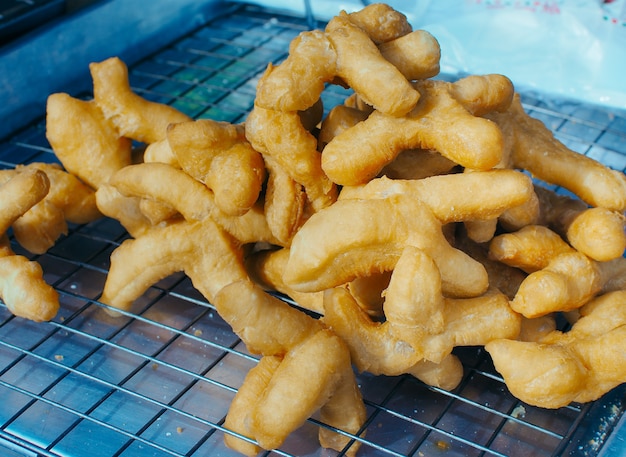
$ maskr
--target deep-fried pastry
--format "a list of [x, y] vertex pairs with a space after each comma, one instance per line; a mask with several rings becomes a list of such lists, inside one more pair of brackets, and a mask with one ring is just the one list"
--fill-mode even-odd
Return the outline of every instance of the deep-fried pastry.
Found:
[[13, 223], [14, 235], [20, 244], [31, 253], [42, 254], [52, 247], [61, 235], [67, 234], [68, 228], [67, 222], [79, 224], [84, 224], [100, 218], [102, 214], [97, 207], [94, 190], [86, 185], [72, 174], [65, 172], [57, 164], [35, 163], [16, 167], [16, 172], [20, 173], [30, 169], [36, 169], [45, 173], [50, 183], [49, 191], [42, 200], [38, 202]]
[[11, 170], [0, 170], [0, 297], [12, 314], [38, 322], [50, 320], [56, 315], [60, 307], [58, 294], [54, 288], [47, 284], [43, 278], [43, 270], [38, 263], [20, 255], [16, 255], [11, 248], [9, 239], [5, 232], [21, 217], [45, 197], [48, 193], [50, 186], [50, 180], [45, 172], [35, 167], [30, 167], [21, 171]]
[[602, 207], [616, 211], [624, 211], [626, 207], [626, 178], [623, 173], [611, 169], [589, 157], [572, 151], [554, 137], [553, 133], [540, 121], [528, 115], [523, 107], [518, 93], [507, 111], [503, 112], [493, 112], [485, 115], [496, 122], [503, 132], [513, 140], [512, 160], [515, 167], [526, 169], [539, 179], [549, 183], [561, 186], [569, 190], [591, 206]]
[[259, 107], [287, 112], [301, 111], [313, 106], [320, 97], [327, 83], [334, 79], [336, 72], [336, 52], [324, 32], [319, 30], [301, 32], [289, 45], [289, 55], [281, 64], [276, 66], [269, 64], [264, 74], [259, 80], [255, 102]]
[[29, 169], [19, 173], [12, 170], [0, 170], [0, 234], [4, 234], [18, 218], [40, 201], [47, 195], [50, 187], [50, 182], [48, 177], [45, 172], [37, 169]]
[[336, 74], [358, 93], [363, 100], [381, 112], [391, 116], [403, 116], [413, 109], [420, 97], [420, 93], [414, 89], [404, 75], [390, 62], [384, 58], [374, 42], [370, 38], [365, 31], [352, 23], [350, 17], [345, 13], [340, 13], [329, 21], [325, 30], [328, 38], [337, 54]]
[[81, 100], [64, 93], [56, 93], [49, 96], [47, 100], [46, 123], [46, 136], [55, 154], [66, 170], [94, 189], [98, 188], [107, 182], [111, 175], [132, 162], [132, 141], [120, 134], [112, 122], [106, 119], [102, 111], [94, 100]]
[[93, 62], [89, 66], [93, 82], [93, 88], [95, 102], [102, 111], [105, 117], [115, 125], [121, 136], [148, 144], [161, 140], [165, 137], [168, 125], [191, 120], [190, 117], [169, 105], [148, 100], [135, 93], [130, 87], [128, 69], [125, 63], [117, 57], [112, 57], [100, 62]]
[[60, 307], [59, 296], [56, 290], [43, 280], [43, 271], [40, 264], [25, 257], [8, 252], [9, 241], [4, 234], [0, 240], [0, 279], [0, 297], [12, 314], [37, 322], [47, 321], [53, 318], [57, 313]]
[[292, 179], [282, 166], [270, 157], [266, 157], [265, 161], [268, 177], [266, 184], [264, 200], [264, 210], [269, 228], [277, 240], [284, 246], [289, 246], [294, 235], [305, 220], [305, 215], [307, 199], [304, 189], [301, 185]]
[[581, 308], [581, 317], [572, 327], [570, 331], [565, 333], [555, 330], [534, 342], [516, 341], [508, 339], [501, 339], [490, 342], [485, 347], [493, 359], [496, 368], [503, 376], [507, 386], [516, 397], [527, 403], [547, 408], [557, 408], [565, 406], [572, 402], [586, 402], [595, 400], [622, 382], [626, 373], [626, 361], [622, 350], [626, 336], [626, 321], [623, 310], [626, 291], [617, 291], [600, 296]]
[[269, 110], [256, 105], [246, 120], [246, 137], [253, 147], [262, 154], [270, 157], [287, 172], [292, 179], [304, 187], [307, 197], [315, 210], [329, 206], [336, 200], [337, 188], [325, 175], [321, 167], [321, 158], [317, 148], [317, 139], [303, 127], [297, 112], [283, 112], [275, 110]]
[[284, 279], [289, 286], [301, 291], [318, 291], [344, 284], [357, 277], [393, 269], [404, 247], [410, 245], [420, 248], [433, 258], [441, 273], [444, 293], [453, 296], [473, 296], [482, 294], [488, 287], [487, 276], [483, 266], [464, 253], [452, 247], [444, 237], [441, 223], [424, 204], [406, 195], [393, 195], [387, 198], [366, 200], [354, 199], [342, 200], [312, 215], [293, 238], [290, 250], [290, 257]]
[[[326, 423], [352, 433], [357, 433], [365, 420], [365, 408], [352, 371], [349, 351], [341, 339], [315, 319], [291, 307], [284, 302], [266, 293], [248, 280], [240, 280], [223, 287], [215, 297], [213, 301], [218, 311], [252, 351], [260, 353], [264, 356], [276, 356], [282, 358], [278, 364], [276, 359], [243, 382], [252, 383], [251, 387], [245, 386], [244, 393], [251, 401], [246, 412], [240, 405], [234, 413], [245, 414], [246, 418], [230, 418], [229, 423], [243, 427], [242, 434], [255, 439], [264, 449], [272, 449], [281, 445], [288, 435], [318, 410]], [[350, 441], [332, 431], [320, 429], [320, 442], [339, 451]], [[255, 399], [246, 393], [250, 389], [258, 395]], [[268, 327], [274, 330], [268, 334]], [[359, 447], [354, 446], [352, 452]]]
[[[364, 121], [336, 136], [327, 144], [322, 153], [322, 168], [333, 182], [343, 185], [363, 184], [378, 174], [383, 167], [395, 159], [402, 150], [419, 148], [435, 150], [454, 162], [468, 168], [483, 170], [492, 168], [502, 160], [504, 145], [502, 135], [495, 123], [481, 117], [474, 116], [468, 109], [478, 110], [479, 103], [473, 102], [466, 107], [453, 96], [454, 83], [430, 80], [416, 82], [417, 88], [421, 94], [420, 101], [414, 109], [405, 116], [397, 117], [387, 115], [380, 111], [375, 111]], [[478, 101], [486, 100], [486, 105], [501, 108], [494, 100], [507, 99], [510, 92], [494, 88], [495, 93], [482, 94]]]

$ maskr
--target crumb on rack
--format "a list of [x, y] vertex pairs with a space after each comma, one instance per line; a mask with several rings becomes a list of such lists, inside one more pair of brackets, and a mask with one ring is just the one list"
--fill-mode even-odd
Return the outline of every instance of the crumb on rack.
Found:
[[513, 410], [511, 414], [511, 417], [516, 418], [521, 418], [525, 417], [526, 411], [525, 407], [522, 405], [517, 405]]

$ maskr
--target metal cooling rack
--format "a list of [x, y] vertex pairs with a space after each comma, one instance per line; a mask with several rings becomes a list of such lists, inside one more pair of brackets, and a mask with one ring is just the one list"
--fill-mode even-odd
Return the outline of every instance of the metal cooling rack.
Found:
[[[109, 266], [109, 254], [128, 236], [117, 222], [105, 218], [86, 225], [75, 226], [46, 254], [32, 258], [41, 263], [47, 279], [61, 294], [62, 309], [52, 322], [36, 324], [13, 316], [0, 303], [0, 453], [7, 456], [28, 455], [57, 456], [237, 456], [223, 445], [225, 414], [246, 373], [257, 361], [184, 275], [174, 275], [151, 287], [130, 312], [113, 319], [98, 301]], [[482, 348], [460, 348], [455, 351], [465, 364], [465, 377], [452, 393], [429, 387], [411, 377], [357, 376], [368, 410], [365, 434], [353, 438], [361, 443], [360, 456], [517, 456], [598, 455], [624, 410], [624, 388], [616, 389], [597, 402], [550, 411], [525, 405], [511, 396]], [[286, 56], [290, 40], [307, 27], [305, 19], [282, 15], [251, 6], [241, 5], [131, 67], [130, 78], [134, 90], [149, 99], [170, 104], [194, 117], [241, 122], [253, 104], [257, 79], [269, 61], [277, 63]], [[553, 104], [542, 97], [524, 96], [527, 110], [550, 126], [568, 146], [623, 171], [626, 165], [626, 116], [572, 103]], [[0, 144], [0, 166], [7, 168], [34, 161], [56, 161], [45, 138], [44, 118]], [[299, 456], [330, 456], [316, 444], [319, 421], [313, 418], [291, 435], [282, 448], [264, 455]], [[324, 93], [326, 108], [343, 101], [344, 90], [334, 87]], [[16, 252], [29, 255], [13, 242]]]

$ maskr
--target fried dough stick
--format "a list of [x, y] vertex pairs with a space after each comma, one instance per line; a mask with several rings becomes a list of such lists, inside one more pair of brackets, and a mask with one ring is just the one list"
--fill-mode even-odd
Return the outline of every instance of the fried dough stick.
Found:
[[[493, 240], [489, 247], [490, 256], [499, 261], [518, 268], [530, 273], [537, 271], [547, 266], [551, 260], [561, 254], [576, 251], [552, 230], [543, 226], [527, 226], [515, 232], [500, 235]], [[604, 285], [603, 292], [618, 290], [625, 287], [626, 283], [622, 278], [626, 272], [626, 259], [621, 257], [610, 261], [600, 262], [595, 262], [602, 274]]]
[[264, 199], [264, 209], [268, 225], [272, 233], [283, 246], [289, 246], [294, 235], [305, 220], [306, 195], [302, 186], [291, 178], [283, 168], [270, 157], [265, 157], [265, 164], [268, 176], [267, 180]]
[[0, 233], [4, 233], [8, 228], [7, 224], [13, 228], [13, 233], [19, 244], [31, 253], [40, 254], [45, 253], [61, 235], [67, 233], [67, 221], [79, 224], [90, 222], [102, 216], [96, 205], [94, 191], [72, 175], [63, 171], [59, 165], [34, 162], [28, 165], [19, 165], [14, 169], [0, 171], [0, 185], [6, 184], [5, 211], [0, 222]]
[[148, 218], [141, 210], [141, 203], [143, 200], [139, 197], [131, 197], [123, 195], [117, 188], [109, 184], [103, 184], [96, 192], [96, 203], [99, 209], [104, 215], [116, 220], [120, 223], [133, 238], [138, 238], [143, 233], [148, 230], [154, 225], [162, 225], [166, 223], [163, 220], [156, 223]]
[[319, 30], [301, 32], [290, 44], [288, 57], [280, 64], [276, 66], [270, 64], [258, 83], [255, 103], [262, 108], [288, 112], [301, 111], [313, 106], [320, 97], [327, 83], [334, 79], [336, 72], [336, 53], [325, 33]]
[[[252, 423], [250, 419], [250, 405], [254, 405], [267, 389], [270, 381], [283, 360], [282, 356], [262, 356], [257, 365], [250, 369], [232, 401], [224, 422], [224, 427], [238, 435], [225, 433], [224, 440], [226, 446], [244, 455], [252, 457], [258, 455], [262, 450], [254, 438], [254, 434]], [[239, 435], [248, 439], [242, 439]]]
[[0, 170], [0, 234], [4, 234], [12, 225], [16, 220], [45, 197], [49, 191], [50, 185], [50, 181], [46, 173], [38, 169], [29, 169], [19, 173], [13, 170]]
[[14, 315], [38, 322], [50, 320], [56, 315], [60, 307], [58, 294], [55, 289], [44, 281], [42, 268], [39, 264], [13, 252], [6, 231], [19, 217], [40, 201], [47, 195], [49, 188], [49, 180], [46, 174], [38, 169], [28, 169], [21, 172], [16, 172], [12, 170], [1, 170], [8, 173], [0, 173], [0, 215], [0, 298]]
[[[209, 217], [199, 222], [185, 221], [162, 228], [154, 228], [137, 239], [124, 241], [112, 254], [110, 271], [106, 281], [101, 301], [116, 308], [128, 310], [132, 304], [151, 284], [176, 271], [184, 271], [198, 290], [216, 306], [218, 312], [232, 327], [252, 352], [283, 357], [283, 361], [256, 407], [254, 436], [267, 450], [280, 445], [287, 436], [314, 412], [330, 402], [328, 420], [332, 420], [331, 424], [340, 427], [355, 425], [350, 430], [356, 433], [364, 421], [364, 410], [351, 368], [349, 354], [338, 338], [322, 328], [319, 322], [253, 286], [244, 268], [240, 248]], [[333, 397], [343, 404], [352, 404], [353, 414], [337, 417], [332, 406]], [[309, 389], [302, 389], [301, 385], [293, 381], [298, 376], [319, 381]], [[284, 400], [294, 398], [290, 393], [296, 385], [300, 395], [295, 399], [297, 403], [285, 409]], [[343, 387], [342, 383], [351, 383], [352, 388]]]
[[[111, 255], [111, 267], [105, 284], [101, 301], [115, 308], [127, 310], [138, 297], [152, 284], [176, 271], [183, 271], [207, 300], [215, 304], [219, 314], [228, 322], [253, 353], [285, 357], [257, 406], [260, 411], [255, 418], [254, 437], [265, 448], [277, 447], [298, 426], [318, 409], [322, 408], [322, 414], [332, 425], [357, 432], [364, 420], [364, 410], [351, 368], [347, 349], [341, 349], [341, 340], [322, 328], [319, 322], [252, 285], [243, 263], [243, 251], [240, 244], [212, 220], [210, 208], [206, 210], [205, 202], [192, 200], [178, 204], [177, 210], [188, 218], [162, 227], [153, 227], [142, 232], [139, 238], [124, 241]], [[184, 172], [166, 164], [151, 163], [127, 167], [116, 174], [110, 184], [120, 186], [129, 196], [137, 196], [175, 203], [176, 197], [161, 192], [157, 189], [164, 177], [175, 183], [178, 190], [186, 195], [193, 195], [197, 185], [210, 192], [207, 188]], [[299, 404], [287, 409], [281, 417], [281, 429], [275, 426], [269, 413], [279, 411], [286, 398], [291, 398], [293, 372], [304, 366], [302, 360], [307, 360], [309, 369], [326, 373], [311, 389], [299, 389]], [[322, 444], [346, 446], [347, 441], [326, 433], [319, 434]], [[352, 405], [353, 412], [345, 416], [335, 414], [338, 409], [346, 410], [345, 405]], [[155, 176], [141, 176], [148, 168], [156, 170]], [[314, 379], [312, 372], [305, 372], [304, 377]], [[320, 343], [314, 343], [324, 334], [329, 334]], [[309, 350], [317, 351], [313, 362]], [[249, 449], [250, 442], [246, 442], [244, 449]], [[321, 350], [314, 348], [323, 343]], [[268, 337], [268, 327], [273, 329]], [[349, 389], [344, 383], [354, 386]], [[327, 403], [329, 411], [324, 413]], [[336, 401], [340, 406], [332, 406]]]
[[64, 171], [58, 164], [32, 163], [27, 165], [17, 166], [15, 170], [18, 174], [31, 169], [38, 169], [46, 174], [50, 183], [49, 190], [45, 197], [27, 211], [13, 223], [14, 236], [21, 245], [30, 252], [36, 254], [42, 254], [52, 247], [60, 236], [66, 234], [68, 229], [67, 222], [83, 224], [99, 219], [103, 215], [97, 208], [94, 190], [85, 184], [73, 175]]
[[[210, 215], [215, 209], [213, 193], [204, 185], [183, 171], [162, 163], [143, 163], [126, 167], [113, 175], [109, 182], [113, 186], [117, 188], [123, 195], [137, 197], [162, 202], [177, 210], [186, 220], [199, 221]], [[168, 183], [167, 187], [162, 183]]]
[[543, 226], [528, 226], [516, 232], [498, 235], [491, 242], [489, 248], [490, 257], [510, 266], [522, 269], [530, 274], [524, 279], [511, 303], [512, 308], [529, 319], [539, 317], [558, 311], [571, 311], [579, 308], [600, 293], [622, 288], [624, 282], [622, 278], [626, 265], [626, 261], [623, 257], [605, 262], [598, 262], [575, 250], [553, 231]]
[[[277, 448], [291, 432], [303, 424], [306, 419], [319, 409], [323, 422], [351, 433], [357, 433], [365, 419], [365, 408], [352, 371], [349, 352], [341, 339], [323, 327], [320, 322], [291, 307], [284, 302], [267, 294], [248, 280], [241, 280], [224, 287], [213, 300], [218, 312], [233, 328], [252, 352], [279, 358], [267, 361], [257, 370], [247, 377], [242, 388], [233, 401], [234, 407], [229, 413], [226, 422], [233, 426], [244, 426], [237, 432], [256, 440], [265, 449]], [[342, 451], [350, 439], [328, 430], [320, 429], [320, 441], [323, 446]], [[241, 451], [252, 452], [248, 443], [234, 437], [229, 437], [227, 442], [232, 447]]]
[[438, 41], [428, 32], [424, 30], [416, 30], [387, 42], [379, 44], [378, 48], [382, 56], [391, 63], [410, 81], [425, 79], [436, 76], [440, 70], [440, 49]]
[[416, 334], [418, 338], [423, 334], [438, 334], [444, 330], [444, 303], [440, 273], [434, 261], [424, 252], [418, 248], [406, 245], [391, 275], [389, 284], [383, 294], [385, 299], [383, 309], [386, 319], [386, 324], [391, 324], [394, 328], [394, 333], [409, 342]]
[[315, 292], [309, 293], [296, 291], [285, 284], [283, 280], [283, 276], [289, 257], [289, 248], [281, 248], [279, 249], [267, 249], [256, 252], [246, 257], [245, 262], [246, 268], [252, 280], [260, 286], [264, 288], [282, 293], [286, 295], [297, 303], [297, 305], [308, 310], [321, 315], [324, 311], [323, 304], [323, 292]]
[[444, 294], [455, 296], [476, 296], [484, 292], [489, 285], [484, 267], [462, 252], [450, 246], [442, 231], [442, 224], [423, 203], [404, 195], [393, 195], [387, 198], [367, 200], [342, 200], [311, 216], [294, 237], [290, 249], [290, 256], [283, 280], [288, 286], [303, 292], [312, 292], [342, 285], [360, 276], [368, 276], [373, 273], [392, 270], [406, 245], [418, 247], [428, 254], [436, 263], [441, 273]]
[[46, 136], [55, 154], [66, 170], [94, 189], [98, 189], [102, 185], [106, 183], [112, 174], [131, 163], [132, 141], [119, 133], [113, 123], [106, 119], [100, 108], [94, 100], [85, 101], [77, 99], [63, 93], [49, 95], [47, 100], [46, 123]]
[[95, 204], [95, 191], [87, 186], [74, 175], [62, 169], [60, 165], [36, 162], [25, 165], [16, 167], [17, 172], [32, 168], [44, 171], [48, 176], [50, 183], [50, 189], [45, 199], [62, 210], [65, 218], [69, 222], [79, 224], [84, 224], [97, 219], [102, 216]]
[[91, 63], [89, 67], [93, 81], [94, 97], [96, 104], [100, 107], [106, 118], [114, 124], [122, 136], [148, 144], [153, 143], [165, 138], [168, 125], [192, 120], [190, 117], [169, 105], [150, 101], [133, 92], [129, 84], [128, 69], [125, 63], [115, 56], [100, 62]]
[[[426, 32], [420, 31], [401, 41], [393, 41], [410, 33], [412, 29], [405, 16], [388, 6], [375, 4], [367, 6], [360, 11], [348, 14], [342, 13], [335, 24], [330, 24], [326, 31], [314, 30], [300, 33], [290, 44], [288, 57], [280, 64], [276, 66], [270, 64], [258, 84], [256, 102], [259, 107], [286, 112], [303, 111], [314, 105], [319, 100], [326, 83], [354, 84], [357, 91], [364, 90], [366, 95], [383, 104], [393, 103], [393, 96], [384, 97], [376, 92], [378, 85], [358, 75], [358, 65], [368, 65], [370, 70], [361, 72], [369, 77], [380, 77], [374, 67], [391, 76], [391, 85], [405, 95], [409, 94], [409, 99], [400, 103], [413, 103], [419, 95], [407, 83], [406, 78], [437, 74], [439, 67], [439, 44]], [[361, 53], [367, 51], [367, 57], [360, 55], [358, 61], [349, 49], [356, 45]], [[339, 77], [349, 82], [337, 81]]]
[[569, 190], [591, 206], [605, 208], [622, 213], [626, 208], [626, 178], [623, 173], [609, 168], [593, 159], [571, 150], [555, 138], [553, 134], [542, 122], [531, 117], [526, 113], [522, 105], [520, 97], [517, 93], [508, 111], [502, 112], [493, 112], [485, 115], [497, 123], [506, 136], [513, 138], [512, 160], [515, 167], [525, 169], [543, 181], [561, 186]]
[[328, 206], [336, 200], [337, 188], [327, 177], [321, 169], [321, 155], [317, 150], [317, 139], [303, 127], [298, 112], [285, 112], [265, 109], [256, 105], [245, 121], [246, 129], [246, 137], [255, 150], [259, 151], [264, 156], [269, 156], [287, 172], [292, 179], [304, 187], [307, 197], [315, 211]]
[[56, 315], [60, 307], [58, 294], [54, 288], [45, 282], [40, 264], [23, 256], [14, 254], [10, 248], [8, 237], [3, 234], [0, 238], [0, 297], [12, 314], [37, 322], [48, 321]]
[[566, 234], [568, 241], [573, 247], [597, 261], [608, 261], [620, 258], [626, 250], [626, 220], [623, 214], [603, 208], [588, 208], [576, 216], [567, 229]]
[[[403, 195], [423, 202], [443, 224], [471, 220], [482, 220], [496, 217], [510, 208], [517, 207], [532, 198], [533, 190], [532, 183], [528, 177], [518, 171], [501, 169], [485, 171], [432, 176], [421, 179], [390, 179], [386, 177], [376, 178], [360, 186], [343, 187], [338, 200], [357, 199], [375, 199], [386, 198], [392, 195]], [[499, 189], [496, 194], [493, 189]]]
[[522, 228], [518, 231], [499, 235], [492, 240], [489, 246], [489, 256], [494, 259], [510, 266], [518, 268], [528, 273], [532, 273], [546, 267], [552, 259], [561, 254], [571, 253], [573, 249], [555, 232], [547, 227], [539, 225], [531, 225]]
[[540, 207], [540, 224], [548, 226], [565, 238], [574, 248], [598, 261], [608, 261], [622, 256], [626, 248], [625, 219], [623, 214], [602, 207], [590, 208], [580, 200], [564, 195], [559, 195], [548, 189], [536, 185], [535, 191], [539, 197]]
[[248, 277], [237, 257], [239, 252], [233, 240], [209, 217], [201, 221], [192, 222], [182, 221], [162, 228], [155, 227], [144, 233], [139, 238], [126, 240], [114, 250], [111, 256], [111, 263], [101, 298], [102, 302], [115, 308], [127, 311], [137, 299], [152, 285], [173, 273], [183, 271], [190, 277], [195, 287], [209, 300], [223, 287], [233, 281]]
[[[243, 244], [261, 241], [281, 244], [272, 234], [267, 223], [262, 206], [258, 203], [241, 216], [230, 216], [223, 213], [215, 204], [214, 195], [210, 189], [181, 170], [169, 164], [155, 162], [138, 164], [126, 167], [115, 174], [111, 179], [110, 183], [125, 197], [138, 197], [142, 199], [155, 201], [173, 208], [188, 221], [196, 221], [211, 217], [230, 234]], [[124, 218], [121, 222], [127, 221], [129, 226], [133, 227], [137, 230], [141, 230], [143, 217], [135, 217], [126, 211], [118, 211], [113, 207], [109, 206], [101, 210]], [[101, 203], [105, 205], [116, 200], [114, 193], [108, 190], [108, 195], [101, 195]], [[162, 186], [164, 182], [170, 183], [170, 186]]]
[[[513, 309], [528, 318], [538, 317], [558, 311], [569, 311], [579, 308], [596, 295], [602, 288], [601, 272], [596, 263], [584, 255], [576, 251], [564, 242], [557, 234], [542, 226], [528, 226], [515, 233], [499, 235], [493, 239], [490, 248], [491, 256], [509, 265], [518, 267], [526, 271], [534, 270], [524, 279], [511, 303]], [[524, 259], [521, 263], [514, 261], [515, 253], [521, 253], [516, 247], [533, 243], [535, 248], [522, 255]], [[523, 265], [525, 258], [533, 258], [533, 254], [538, 261], [536, 266]], [[539, 245], [546, 248], [542, 253], [538, 250]], [[511, 250], [513, 244], [517, 245]]]
[[[213, 219], [212, 215], [219, 212], [214, 206], [211, 190], [181, 170], [165, 163], [144, 163], [126, 167], [111, 177], [110, 184], [120, 195], [112, 191], [107, 195], [101, 195], [102, 203], [110, 204], [116, 201], [129, 202], [128, 198], [150, 199], [159, 202], [165, 202], [184, 217], [160, 226], [146, 226], [144, 220], [133, 216], [132, 209], [137, 200], [130, 200], [129, 206], [114, 214], [121, 218], [122, 225], [126, 223], [140, 236], [125, 241], [111, 254], [111, 265], [101, 300], [116, 308], [128, 310], [132, 304], [146, 289], [159, 280], [177, 271], [184, 271], [209, 301], [223, 287], [231, 282], [248, 277], [242, 264], [240, 243]], [[252, 222], [248, 214], [256, 214], [250, 211], [245, 215], [237, 218]], [[171, 184], [164, 190], [163, 181]], [[261, 241], [255, 237], [254, 241]]]
[[412, 87], [410, 83], [397, 67], [383, 57], [380, 51], [364, 30], [352, 23], [348, 14], [343, 12], [329, 20], [325, 30], [327, 36], [337, 54], [336, 74], [358, 93], [364, 101], [381, 112], [391, 116], [403, 116], [413, 109], [420, 97], [420, 93]]
[[[345, 288], [333, 288], [325, 293], [325, 311], [324, 322], [335, 332], [342, 337], [350, 349], [353, 362], [360, 371], [367, 371], [377, 374], [396, 375], [402, 373], [408, 373], [423, 381], [442, 388], [449, 389], [455, 388], [463, 375], [451, 352], [454, 347], [466, 345], [482, 345], [502, 335], [506, 338], [516, 338], [520, 333], [521, 317], [510, 309], [507, 297], [497, 292], [487, 294], [481, 297], [466, 299], [445, 299], [444, 310], [445, 322], [443, 331], [436, 334], [423, 333], [415, 335], [411, 343], [394, 335], [392, 326], [373, 322], [358, 305]], [[438, 376], [433, 376], [433, 370], [438, 364], [442, 364]]]
[[372, 3], [359, 10], [349, 13], [348, 17], [351, 22], [366, 32], [370, 39], [375, 43], [379, 45], [393, 40], [408, 34], [412, 31], [412, 27], [408, 21], [406, 16], [389, 5], [382, 3]]
[[220, 314], [231, 326], [234, 332], [238, 334], [252, 353], [263, 355], [285, 356], [291, 349], [299, 345], [324, 328], [321, 322], [290, 306], [281, 300], [268, 294], [247, 278], [238, 279], [233, 275], [233, 281], [220, 290], [217, 297], [213, 297], [212, 302]]
[[[267, 448], [276, 448], [316, 410], [320, 409], [320, 419], [330, 426], [339, 428], [349, 433], [356, 434], [362, 426], [366, 417], [365, 409], [352, 369], [349, 351], [341, 339], [328, 330], [322, 330], [288, 353], [274, 375], [267, 390], [256, 407], [254, 420], [260, 442]], [[351, 438], [325, 428], [320, 428], [319, 437], [321, 445], [340, 451], [347, 445]], [[300, 410], [300, 415], [290, 419], [291, 414], [286, 415], [278, 408], [283, 405], [295, 412]], [[359, 445], [354, 445], [348, 455], [354, 455]], [[309, 385], [304, 393], [300, 387], [308, 382]], [[282, 428], [282, 435], [275, 436]], [[295, 395], [298, 391], [306, 395]]]
[[[363, 184], [374, 177], [403, 150], [417, 148], [434, 150], [456, 163], [469, 168], [479, 170], [490, 169], [501, 161], [504, 151], [503, 137], [496, 124], [472, 113], [499, 109], [510, 97], [512, 86], [508, 79], [499, 75], [469, 76], [470, 79], [482, 78], [498, 81], [498, 83], [468, 84], [463, 82], [449, 83], [430, 80], [420, 81], [415, 84], [421, 94], [420, 100], [413, 110], [404, 117], [390, 116], [375, 110], [367, 119], [333, 138], [322, 151], [322, 168], [332, 181], [341, 185], [352, 185]], [[455, 84], [460, 84], [467, 93], [461, 98], [453, 90]], [[469, 95], [470, 89], [476, 87], [486, 88], [485, 92]]]
[[196, 121], [171, 124], [167, 129], [167, 141], [176, 159], [176, 163], [188, 174], [205, 185], [213, 191], [216, 205], [226, 214], [234, 216], [243, 214], [251, 208], [258, 199], [265, 176], [265, 167], [261, 155], [246, 141], [243, 125], [220, 122], [207, 119], [201, 119]]
[[262, 156], [256, 151], [251, 146], [247, 141], [242, 141], [223, 151], [213, 159], [211, 169], [204, 182], [214, 192], [216, 204], [224, 214], [231, 216], [241, 215], [250, 210], [259, 199], [266, 176], [266, 169]]
[[237, 143], [245, 139], [244, 129], [243, 125], [207, 119], [200, 119], [192, 121], [183, 122], [176, 124], [171, 124], [167, 127], [166, 142], [176, 160], [176, 164], [194, 178], [203, 181], [210, 172], [212, 159], [217, 153], [218, 148], [228, 149]]
[[290, 259], [283, 280], [292, 288], [302, 291], [322, 290], [344, 284], [359, 276], [368, 276], [373, 273], [391, 270], [405, 245], [410, 244], [422, 249], [431, 256], [438, 266], [442, 276], [444, 294], [460, 296], [480, 295], [488, 289], [485, 268], [461, 252], [452, 248], [442, 233], [442, 224], [480, 217], [495, 217], [509, 207], [521, 204], [532, 194], [532, 185], [526, 175], [510, 170], [487, 171], [485, 176], [501, 184], [500, 191], [496, 196], [491, 192], [484, 198], [479, 198], [487, 188], [478, 177], [480, 172], [427, 178], [420, 180], [400, 182], [382, 178], [351, 193], [345, 187], [338, 201], [333, 205], [311, 216], [294, 237], [290, 251]]
[[521, 316], [510, 308], [508, 297], [497, 290], [490, 290], [482, 296], [464, 299], [454, 299], [446, 298], [444, 308], [445, 328], [443, 332], [429, 337], [424, 341], [425, 353], [425, 358], [436, 363], [441, 361], [456, 346], [481, 346], [494, 339], [506, 334], [505, 338], [517, 338], [520, 332], [521, 324]]
[[626, 321], [624, 302], [626, 298], [626, 291], [616, 291], [599, 296], [581, 308], [581, 316], [569, 332], [552, 331], [536, 342], [515, 341], [508, 339], [497, 339], [484, 346], [493, 359], [496, 368], [502, 375], [510, 391], [518, 398], [527, 403], [546, 408], [557, 408], [565, 406], [572, 402], [587, 402], [595, 400], [622, 382], [626, 375], [626, 360], [623, 349], [626, 339]]
[[[206, 289], [199, 289], [210, 300], [219, 289], [230, 282], [247, 277], [245, 270], [235, 259], [241, 254], [238, 248], [240, 243], [264, 241], [262, 234], [268, 235], [268, 240], [272, 240], [261, 212], [249, 211], [244, 215], [236, 218], [220, 217], [219, 212], [214, 206], [210, 189], [182, 171], [164, 163], [144, 163], [123, 168], [112, 177], [110, 183], [119, 194], [105, 186], [99, 190], [101, 201], [105, 206], [120, 200], [129, 205], [122, 211], [113, 208], [110, 213], [121, 218], [122, 225], [127, 224], [139, 238], [124, 241], [111, 255], [111, 267], [103, 292], [102, 301], [114, 307], [127, 310], [138, 297], [151, 285], [174, 272], [183, 271], [193, 279], [193, 272], [199, 271], [197, 279], [204, 274], [216, 281], [213, 285], [208, 279], [201, 282]], [[185, 218], [157, 226], [147, 225], [143, 219], [137, 219], [132, 212], [133, 205], [138, 202], [127, 198], [144, 198], [167, 203]], [[163, 182], [171, 183], [169, 190], [164, 189]], [[101, 195], [106, 188], [110, 190], [109, 194]], [[214, 267], [217, 273], [208, 273]], [[231, 232], [236, 233], [240, 238], [233, 236]], [[213, 218], [218, 217], [220, 224]], [[212, 251], [219, 248], [219, 252]]]
[[[369, 316], [359, 307], [347, 288], [344, 294], [339, 290], [324, 293], [324, 322], [342, 336], [351, 349], [353, 360], [360, 371], [368, 371], [374, 374], [396, 375], [405, 373], [424, 358], [421, 341], [426, 335], [439, 333], [444, 330], [443, 311], [444, 302], [441, 292], [441, 282], [438, 271], [433, 261], [426, 254], [410, 246], [405, 249], [392, 274], [389, 286], [386, 291], [383, 309], [386, 318], [385, 322], [371, 322]], [[343, 306], [349, 306], [349, 317]], [[347, 333], [352, 327], [353, 333]]]

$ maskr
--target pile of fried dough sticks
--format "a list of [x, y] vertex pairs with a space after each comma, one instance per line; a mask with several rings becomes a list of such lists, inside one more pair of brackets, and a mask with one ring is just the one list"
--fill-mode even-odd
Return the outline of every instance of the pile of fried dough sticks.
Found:
[[[438, 80], [440, 49], [437, 40], [425, 30], [413, 30], [404, 15], [384, 4], [373, 4], [353, 13], [340, 12], [321, 30], [304, 31], [291, 42], [288, 57], [279, 65], [268, 65], [258, 84], [254, 108], [242, 124], [191, 118], [168, 105], [149, 101], [130, 90], [127, 66], [116, 57], [90, 65], [94, 99], [80, 100], [62, 92], [50, 95], [47, 106], [47, 137], [62, 166], [35, 163], [0, 172], [0, 297], [14, 314], [37, 321], [52, 319], [59, 309], [58, 293], [43, 281], [41, 266], [11, 251], [7, 229], [28, 252], [45, 253], [71, 223], [83, 224], [104, 216], [118, 220], [131, 236], [113, 252], [101, 302], [126, 311], [154, 282], [182, 270], [260, 361], [247, 375], [231, 406], [224, 426], [250, 439], [226, 436], [227, 445], [248, 456], [277, 447], [315, 412], [331, 428], [319, 427], [320, 445], [341, 451], [351, 439], [331, 427], [357, 435], [367, 416], [353, 370], [389, 375], [411, 374], [429, 385], [451, 390], [459, 384], [464, 370], [452, 350], [458, 346], [484, 346], [513, 395], [530, 404], [550, 408], [594, 400], [626, 380], [626, 270], [624, 224], [626, 176], [563, 146], [541, 122], [527, 115], [510, 80], [500, 74], [474, 75], [451, 82]], [[320, 96], [329, 83], [352, 89], [352, 95], [325, 115]], [[556, 330], [557, 315], [572, 324], [567, 332]], [[290, 296], [300, 307], [291, 306], [267, 290]], [[570, 191], [566, 196], [552, 190], [556, 185]]]

